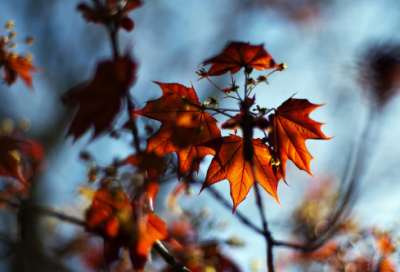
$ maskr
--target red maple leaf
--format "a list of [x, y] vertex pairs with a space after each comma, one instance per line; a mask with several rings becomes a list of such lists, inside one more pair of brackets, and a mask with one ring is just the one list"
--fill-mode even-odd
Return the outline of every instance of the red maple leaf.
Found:
[[89, 84], [82, 84], [70, 90], [64, 95], [62, 99], [65, 104], [74, 105], [78, 105], [77, 112], [68, 130], [67, 135], [73, 135], [75, 140], [80, 137], [93, 125], [94, 129], [93, 139], [109, 128], [121, 109], [122, 102], [128, 92], [130, 87], [134, 83], [137, 64], [131, 60], [129, 54], [124, 57], [115, 60], [111, 60], [98, 63], [94, 77]]
[[148, 140], [147, 152], [153, 152], [160, 156], [173, 152], [177, 152], [179, 163], [179, 177], [191, 171], [199, 172], [199, 166], [200, 162], [207, 154], [215, 155], [213, 150], [204, 146], [199, 145], [215, 138], [221, 137], [220, 131], [216, 124], [217, 122], [212, 116], [201, 109], [201, 104], [193, 87], [188, 88], [182, 85], [175, 83], [160, 83], [156, 82], [161, 88], [164, 94], [159, 99], [147, 102], [146, 107], [136, 113], [162, 122], [160, 129], [152, 136]]
[[231, 42], [224, 50], [222, 54], [207, 60], [203, 62], [203, 65], [212, 64], [210, 69], [205, 76], [218, 76], [224, 74], [228, 72], [231, 74], [237, 73], [241, 68], [246, 67], [250, 67], [259, 70], [269, 69], [273, 68], [280, 69], [280, 66], [276, 64], [272, 57], [267, 53], [263, 47], [263, 44], [256, 46], [248, 44], [250, 43], [235, 42]]
[[131, 203], [127, 195], [121, 189], [111, 190], [105, 183], [102, 188], [96, 191], [91, 205], [86, 213], [86, 229], [91, 232], [101, 235], [104, 239], [104, 255], [107, 265], [111, 265], [112, 263], [120, 258], [120, 252], [121, 248], [129, 248], [132, 263], [136, 271], [141, 272], [148, 258], [149, 253], [154, 243], [159, 240], [166, 240], [169, 236], [165, 223], [157, 216], [148, 211], [146, 212], [142, 211], [142, 207], [136, 203]]
[[234, 204], [233, 211], [234, 212], [239, 203], [245, 199], [250, 189], [255, 182], [259, 183], [269, 194], [275, 198], [278, 203], [277, 188], [281, 175], [278, 173], [275, 174], [273, 168], [270, 164], [271, 156], [267, 146], [261, 143], [261, 139], [252, 139], [252, 143], [254, 151], [252, 163], [245, 160], [245, 142], [243, 138], [232, 134], [227, 137], [217, 138], [201, 145], [214, 149], [217, 153], [212, 161], [207, 173], [206, 180], [202, 187], [201, 191], [213, 184], [225, 179], [229, 180], [231, 187], [231, 196]]
[[[9, 87], [16, 82], [18, 77], [18, 75], [27, 86], [32, 88], [32, 77], [31, 72], [39, 73], [39, 69], [34, 66], [30, 58], [22, 56], [15, 56], [12, 54], [7, 53], [9, 52], [3, 52], [0, 48], [0, 67], [4, 67], [5, 76], [5, 80]], [[0, 46], [1, 48], [1, 41]]]
[[[35, 168], [36, 165], [32, 164], [38, 164], [38, 162], [44, 155], [42, 147], [38, 143], [31, 141], [25, 141], [14, 138], [10, 136], [0, 136], [0, 175], [14, 178], [20, 181], [24, 184], [29, 185], [26, 180], [28, 178], [23, 175], [24, 166], [26, 168], [31, 167]], [[23, 160], [29, 156], [31, 160], [31, 164], [28, 164]]]
[[307, 99], [300, 99], [288, 98], [275, 112], [275, 114], [270, 115], [270, 124], [272, 124], [272, 130], [269, 135], [270, 137], [270, 142], [279, 159], [281, 168], [281, 172], [285, 177], [286, 165], [286, 161], [289, 159], [293, 161], [297, 167], [308, 172], [312, 176], [309, 165], [311, 160], [313, 158], [309, 153], [304, 142], [308, 139], [330, 139], [333, 137], [326, 137], [321, 130], [323, 123], [319, 123], [309, 118], [309, 114], [314, 110], [324, 105], [318, 105], [310, 103]]

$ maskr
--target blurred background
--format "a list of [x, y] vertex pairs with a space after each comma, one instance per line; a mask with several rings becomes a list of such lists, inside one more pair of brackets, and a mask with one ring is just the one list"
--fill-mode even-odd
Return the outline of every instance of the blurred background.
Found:
[[[121, 50], [129, 50], [139, 64], [138, 77], [131, 93], [142, 108], [148, 100], [159, 98], [162, 90], [152, 81], [193, 85], [202, 103], [214, 93], [217, 98], [223, 95], [206, 80], [197, 81], [199, 77], [195, 74], [204, 60], [221, 52], [229, 41], [249, 42], [254, 45], [263, 44], [277, 63], [286, 62], [288, 69], [269, 76], [269, 85], [260, 85], [256, 90], [256, 103], [262, 107], [276, 108], [289, 97], [304, 98], [315, 104], [327, 104], [312, 113], [310, 118], [327, 124], [321, 128], [325, 135], [335, 137], [328, 141], [307, 141], [307, 147], [314, 158], [310, 166], [315, 179], [288, 162], [287, 178], [288, 186], [281, 181], [278, 188], [281, 207], [266, 192], [262, 192], [271, 233], [279, 240], [296, 241], [292, 220], [313, 186], [332, 187], [332, 192], [341, 186], [347, 167], [357, 169], [357, 188], [353, 192], [351, 216], [361, 228], [378, 227], [393, 231], [398, 229], [400, 210], [399, 193], [400, 153], [399, 136], [400, 97], [395, 95], [400, 76], [400, 35], [400, 2], [396, 0], [373, 1], [315, 0], [228, 0], [210, 1], [159, 0], [145, 2], [143, 6], [130, 14], [136, 25], [131, 33], [120, 31]], [[45, 169], [35, 183], [31, 201], [84, 219], [83, 212], [90, 202], [77, 193], [79, 186], [87, 185], [87, 166], [78, 158], [81, 151], [89, 151], [100, 165], [105, 166], [132, 153], [128, 138], [115, 139], [106, 135], [91, 142], [90, 132], [74, 143], [65, 134], [74, 111], [62, 105], [60, 98], [67, 90], [92, 77], [97, 61], [111, 58], [112, 53], [105, 28], [88, 24], [75, 9], [81, 1], [43, 0], [5, 1], [0, 10], [0, 25], [14, 19], [19, 38], [31, 35], [36, 38], [35, 44], [28, 48], [21, 44], [16, 50], [30, 51], [35, 55], [34, 63], [43, 72], [34, 75], [32, 92], [20, 81], [9, 88], [4, 84], [0, 85], [0, 119], [9, 118], [15, 123], [27, 117], [31, 125], [25, 136], [36, 140], [45, 146], [46, 162]], [[179, 207], [198, 216], [205, 214], [213, 226], [201, 236], [206, 240], [228, 240], [235, 236], [245, 244], [240, 247], [221, 246], [221, 250], [243, 271], [266, 271], [266, 257], [263, 239], [244, 225], [206, 191], [198, 196], [200, 187], [192, 187], [193, 195], [180, 197]], [[65, 260], [52, 259], [51, 248], [57, 248], [57, 241], [64, 241], [82, 231], [72, 225], [47, 218], [29, 218], [28, 240], [43, 244], [43, 253], [37, 252], [36, 264], [32, 265], [29, 260], [33, 248], [17, 246], [13, 253], [5, 256], [0, 263], [1, 271], [91, 271], [77, 256]], [[178, 180], [162, 185], [156, 209], [157, 214], [167, 222], [174, 218], [166, 208], [167, 197], [177, 184]], [[246, 200], [239, 205], [238, 211], [247, 215], [252, 221], [261, 226], [252, 190]], [[16, 220], [14, 211], [5, 210], [0, 213], [2, 233], [16, 234]], [[212, 186], [231, 202], [228, 180]], [[230, 75], [215, 78], [215, 84], [227, 89]], [[199, 174], [199, 180], [203, 180], [212, 157], [208, 156], [204, 162]], [[220, 100], [220, 107], [237, 107], [235, 101]], [[294, 251], [279, 249], [274, 250], [276, 259]], [[295, 264], [281, 271], [307, 271]], [[351, 154], [362, 154], [362, 162], [358, 169], [355, 157]], [[234, 75], [240, 87], [243, 83], [242, 72]], [[125, 112], [118, 120], [119, 127], [128, 119]], [[262, 137], [262, 132], [256, 132], [255, 137]], [[265, 73], [256, 71], [254, 77]], [[227, 118], [217, 117], [220, 123]], [[223, 136], [231, 132], [224, 130]]]

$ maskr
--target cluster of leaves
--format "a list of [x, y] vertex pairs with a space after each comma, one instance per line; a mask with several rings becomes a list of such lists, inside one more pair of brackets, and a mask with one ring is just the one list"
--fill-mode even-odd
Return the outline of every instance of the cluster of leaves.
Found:
[[[397, 250], [398, 245], [394, 238], [395, 234], [391, 231], [383, 232], [377, 228], [362, 229], [349, 214], [346, 218], [344, 218], [336, 228], [332, 237], [314, 251], [304, 248], [304, 252], [297, 252], [293, 254], [278, 257], [277, 265], [283, 270], [288, 266], [293, 264], [303, 269], [303, 271], [319, 271], [324, 270], [338, 272], [357, 272], [361, 271], [370, 272], [392, 272], [397, 271], [394, 260], [394, 255]], [[308, 188], [308, 194], [294, 211], [292, 217], [291, 225], [292, 233], [296, 240], [304, 244], [309, 244], [320, 236], [323, 232], [328, 223], [329, 215], [337, 198], [336, 191], [331, 180], [327, 179], [317, 186], [313, 185]]]
[[[233, 80], [230, 88], [220, 90], [228, 97], [233, 99], [231, 92], [239, 95], [236, 99], [240, 101], [240, 113], [230, 119], [220, 127], [232, 129], [242, 128], [243, 137], [233, 135], [222, 137], [216, 121], [206, 110], [223, 113], [216, 108], [218, 101], [213, 97], [210, 102], [201, 104], [193, 87], [188, 88], [176, 83], [156, 83], [161, 87], [163, 94], [161, 98], [147, 102], [146, 107], [136, 113], [162, 122], [160, 129], [152, 136], [148, 140], [147, 152], [153, 152], [161, 156], [173, 152], [178, 153], [179, 165], [179, 177], [191, 171], [198, 171], [201, 160], [207, 155], [215, 156], [208, 170], [206, 180], [202, 189], [227, 178], [231, 185], [231, 194], [235, 210], [239, 203], [244, 200], [253, 184], [257, 182], [278, 201], [277, 190], [278, 180], [285, 179], [286, 161], [291, 160], [301, 169], [306, 171], [311, 175], [309, 163], [312, 157], [308, 152], [305, 145], [306, 139], [329, 139], [320, 130], [322, 124], [314, 121], [308, 117], [311, 112], [322, 105], [313, 105], [306, 100], [290, 98], [276, 109], [267, 110], [257, 105], [258, 115], [250, 111], [255, 102], [255, 96], [250, 98], [251, 91], [261, 82], [267, 82], [267, 76], [260, 76], [257, 81], [249, 77], [253, 69], [262, 70], [274, 68], [280, 71], [285, 68], [285, 64], [277, 65], [273, 59], [265, 50], [262, 45], [254, 46], [247, 43], [231, 42], [220, 55], [205, 61], [203, 65], [212, 64], [209, 71], [202, 69], [197, 73], [203, 78], [222, 75], [228, 72], [232, 74], [237, 73], [241, 68], [245, 68], [246, 81], [245, 86], [245, 97], [243, 101], [238, 93], [239, 88]], [[269, 133], [264, 139], [252, 139], [254, 128], [259, 128]]]
[[38, 143], [23, 136], [23, 132], [29, 128], [29, 121], [25, 119], [21, 120], [15, 129], [12, 119], [5, 118], [0, 123], [0, 176], [2, 176], [4, 181], [4, 186], [0, 193], [2, 199], [11, 200], [20, 198], [24, 198], [28, 196], [31, 183], [37, 176], [43, 168], [44, 151], [42, 146]]
[[[39, 72], [39, 69], [35, 67], [32, 63], [33, 55], [29, 53], [22, 55], [14, 51], [18, 44], [15, 40], [17, 36], [17, 33], [14, 25], [14, 21], [9, 21], [6, 25], [3, 32], [4, 34], [0, 36], [0, 67], [3, 71], [3, 75], [2, 78], [9, 87], [16, 82], [18, 77], [19, 76], [26, 85], [32, 88], [32, 72]], [[25, 43], [28, 45], [32, 45], [34, 41], [34, 37], [27, 37]]]
[[[239, 238], [233, 236], [227, 240], [215, 239], [204, 239], [211, 230], [220, 230], [224, 228], [224, 221], [219, 224], [215, 224], [216, 220], [210, 216], [208, 211], [205, 209], [197, 213], [185, 210], [180, 214], [178, 218], [174, 218], [168, 227], [170, 235], [179, 243], [179, 246], [172, 247], [171, 253], [183, 263], [191, 272], [210, 271], [226, 271], [239, 272], [240, 270], [236, 264], [221, 250], [221, 245], [226, 245], [232, 247], [242, 247], [243, 243]], [[173, 268], [164, 266], [163, 272], [174, 272]]]

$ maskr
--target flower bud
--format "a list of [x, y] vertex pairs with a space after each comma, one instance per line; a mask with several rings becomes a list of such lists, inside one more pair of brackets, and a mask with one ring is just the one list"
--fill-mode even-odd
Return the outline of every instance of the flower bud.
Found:
[[9, 30], [14, 28], [15, 27], [14, 20], [11, 20], [7, 22], [5, 26], [6, 29]]
[[27, 37], [25, 42], [26, 42], [27, 45], [31, 45], [35, 42], [35, 38], [32, 36], [28, 37]]

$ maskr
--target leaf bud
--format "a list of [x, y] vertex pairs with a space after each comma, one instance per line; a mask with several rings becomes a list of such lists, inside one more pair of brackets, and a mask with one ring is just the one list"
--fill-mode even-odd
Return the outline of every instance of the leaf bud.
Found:
[[25, 41], [27, 45], [31, 45], [35, 42], [35, 38], [32, 36], [28, 37], [27, 37]]
[[278, 68], [277, 69], [277, 70], [282, 71], [286, 69], [287, 67], [286, 63], [282, 63], [278, 65], [280, 67]]
[[13, 50], [17, 47], [18, 43], [16, 42], [14, 42], [8, 45], [9, 50], [10, 49]]
[[31, 123], [29, 119], [30, 118], [24, 117], [18, 121], [18, 127], [20, 131], [24, 132], [28, 130], [29, 130], [29, 129], [31, 125]]
[[234, 235], [231, 238], [230, 237], [226, 243], [232, 246], [239, 247], [244, 247], [245, 244], [244, 243], [238, 236]]
[[7, 36], [3, 36], [1, 40], [1, 43], [6, 44], [8, 43], [9, 39]]
[[270, 163], [271, 165], [278, 166], [280, 165], [280, 161], [279, 158], [278, 158], [274, 156], [272, 158], [271, 156]]
[[3, 118], [0, 123], [0, 127], [1, 131], [7, 134], [13, 132], [14, 130], [14, 122], [9, 118]]
[[34, 59], [34, 55], [31, 53], [29, 52], [25, 55], [25, 59], [28, 61], [32, 61]]
[[91, 163], [88, 167], [88, 182], [91, 183], [92, 183], [98, 180], [99, 176], [99, 172], [100, 170], [97, 164], [95, 163]]
[[196, 72], [197, 75], [202, 77], [206, 76], [207, 73], [205, 69], [203, 68], [202, 68], [197, 71]]
[[15, 23], [14, 20], [11, 20], [7, 22], [5, 26], [5, 29], [10, 30], [8, 29], [12, 29], [15, 27]]
[[265, 115], [267, 111], [267, 108], [260, 108], [258, 104], [256, 107], [258, 108], [254, 109], [258, 111], [260, 116]]
[[17, 37], [17, 35], [16, 31], [11, 31], [13, 32], [10, 32], [8, 36], [10, 38], [8, 39], [13, 39]]
[[203, 104], [206, 105], [207, 105], [213, 108], [215, 108], [215, 106], [219, 106], [219, 102], [218, 101], [215, 97], [215, 96], [213, 97], [209, 97], [210, 101], [211, 102], [207, 102], [207, 101]]
[[252, 78], [248, 78], [246, 81], [246, 85], [250, 87], [251, 86], [255, 85], [256, 83], [256, 81]]
[[246, 66], [245, 68], [245, 72], [244, 70], [245, 74], [250, 75], [252, 73], [253, 69], [254, 68], [250, 66]]
[[105, 172], [106, 176], [111, 177], [116, 176], [117, 174], [117, 168], [111, 165], [112, 166], [107, 167], [105, 170]]
[[267, 76], [266, 75], [262, 75], [258, 77], [257, 80], [258, 83], [262, 82], [266, 82], [264, 83], [269, 84], [267, 80]]
[[14, 59], [19, 57], [18, 53], [12, 52], [12, 54], [11, 52], [9, 56], [11, 57], [9, 58], [14, 58]]

